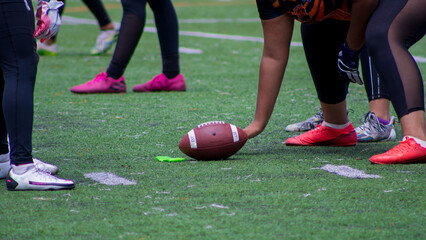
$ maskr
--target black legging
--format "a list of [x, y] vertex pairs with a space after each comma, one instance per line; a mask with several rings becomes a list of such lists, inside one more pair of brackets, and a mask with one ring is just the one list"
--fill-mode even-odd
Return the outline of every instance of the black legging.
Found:
[[366, 32], [366, 45], [370, 55], [382, 81], [385, 85], [397, 115], [400, 118], [412, 112], [421, 110], [424, 111], [424, 92], [422, 76], [419, 69], [408, 48], [423, 37], [426, 31], [426, 0], [380, 0], [379, 4], [375, 11], [371, 17]]
[[153, 11], [160, 45], [163, 67], [162, 72], [169, 78], [173, 78], [180, 73], [179, 63], [178, 40], [178, 24], [175, 10], [170, 0], [122, 0], [123, 10], [123, 16], [116, 46], [112, 59], [107, 70], [107, 75], [115, 79], [119, 79], [123, 74], [136, 48], [144, 29], [146, 17], [146, 3], [148, 3]]
[[33, 122], [33, 95], [37, 69], [38, 58], [36, 52], [36, 43], [33, 36], [34, 30], [34, 15], [31, 1], [27, 0], [27, 5], [24, 1], [0, 3], [0, 99], [1, 103], [0, 120], [0, 133], [1, 139], [0, 154], [8, 153], [7, 134], [9, 134], [10, 146], [11, 151], [10, 156], [11, 163], [17, 165], [19, 164], [32, 163], [32, 142], [31, 142]]
[[344, 43], [346, 38], [347, 32], [349, 25], [349, 21], [342, 21], [331, 19], [328, 19], [312, 24], [301, 24], [301, 32], [304, 49], [307, 61], [317, 92], [318, 97], [321, 102], [329, 104], [335, 104], [341, 102], [346, 99], [349, 84], [341, 79], [337, 67], [337, 57], [340, 50], [340, 45]]
[[385, 99], [389, 100], [389, 96], [386, 89], [384, 84], [381, 81], [378, 75], [377, 71], [372, 63], [371, 58], [369, 55], [366, 47], [363, 47], [360, 53], [360, 58], [362, 73], [362, 77], [367, 95], [369, 101], [380, 99]]

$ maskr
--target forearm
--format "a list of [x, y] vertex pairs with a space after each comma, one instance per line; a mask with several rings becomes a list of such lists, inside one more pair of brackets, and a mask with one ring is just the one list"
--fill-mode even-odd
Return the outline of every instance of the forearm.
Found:
[[285, 67], [287, 63], [286, 61], [263, 56], [260, 67], [258, 91], [256, 109], [254, 120], [253, 122], [256, 122], [263, 129], [265, 128], [272, 114], [279, 92], [283, 79]]
[[264, 46], [262, 58], [260, 65], [258, 89], [257, 101], [255, 115], [253, 122], [247, 127], [244, 130], [247, 134], [249, 138], [253, 138], [262, 132], [266, 126], [271, 116], [283, 79], [284, 74], [289, 56], [291, 37], [292, 39], [293, 25], [293, 20], [287, 13], [276, 18], [268, 20], [262, 20], [262, 24], [264, 35]]
[[368, 23], [370, 17], [376, 7], [378, 3], [378, 0], [351, 0], [352, 4], [351, 11], [351, 20], [346, 41], [350, 49], [356, 51], [360, 50], [363, 44], [364, 44], [365, 34], [366, 27]]

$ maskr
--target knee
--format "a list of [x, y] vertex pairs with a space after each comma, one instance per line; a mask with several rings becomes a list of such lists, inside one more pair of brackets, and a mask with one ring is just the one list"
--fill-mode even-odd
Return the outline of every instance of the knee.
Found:
[[367, 27], [365, 35], [365, 44], [368, 50], [370, 51], [378, 48], [384, 44], [388, 43], [388, 29], [380, 25], [373, 22], [370, 22]]
[[145, 21], [146, 13], [146, 4], [147, 2], [143, 0], [133, 1], [135, 0], [123, 0], [121, 1], [123, 9], [123, 14], [132, 14], [138, 16], [143, 23]]

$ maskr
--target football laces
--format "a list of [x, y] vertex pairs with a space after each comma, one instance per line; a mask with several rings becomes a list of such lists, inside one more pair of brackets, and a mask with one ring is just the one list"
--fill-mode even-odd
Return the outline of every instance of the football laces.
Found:
[[208, 121], [210, 122], [206, 122], [198, 125], [198, 129], [199, 128], [209, 125], [222, 124], [227, 124], [223, 121]]

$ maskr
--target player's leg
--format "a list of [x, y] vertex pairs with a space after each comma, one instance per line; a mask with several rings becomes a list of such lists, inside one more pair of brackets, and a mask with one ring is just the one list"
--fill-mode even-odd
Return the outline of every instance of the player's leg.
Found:
[[179, 46], [178, 27], [178, 21], [176, 13], [172, 3], [170, 0], [148, 0], [150, 7], [153, 11], [160, 45], [162, 60], [162, 73], [156, 76], [151, 80], [143, 84], [137, 85], [133, 87], [133, 91], [139, 92], [160, 91], [186, 91], [186, 86], [185, 81], [183, 76], [180, 72], [179, 55], [178, 44]]
[[5, 121], [3, 112], [2, 101], [4, 89], [4, 83], [3, 72], [1, 66], [0, 67], [0, 179], [5, 178], [7, 175], [9, 171], [10, 167], [9, 150], [8, 141], [8, 135]]
[[342, 80], [337, 69], [337, 56], [340, 49], [340, 45], [345, 41], [347, 32], [349, 26], [349, 22], [340, 21], [329, 19], [318, 23], [310, 24], [302, 24], [302, 39], [304, 46], [305, 54], [321, 105], [323, 113], [324, 119], [323, 123], [317, 128], [296, 137], [291, 138], [286, 141], [286, 145], [319, 145], [350, 146], [356, 144], [356, 135], [352, 125], [348, 120], [346, 106], [346, 96], [348, 89], [348, 82]]
[[396, 121], [396, 117], [390, 116], [390, 101], [384, 84], [381, 82], [376, 70], [373, 65], [366, 47], [361, 50], [360, 56], [362, 69], [362, 74], [365, 88], [369, 102], [369, 110], [360, 120], [362, 124], [355, 129], [357, 136], [358, 142], [372, 142], [396, 140], [396, 135], [394, 125]]
[[83, 84], [72, 87], [70, 90], [75, 93], [119, 93], [127, 91], [123, 75], [127, 66], [128, 65], [135, 50], [143, 33], [146, 17], [146, 0], [135, 1], [129, 0], [122, 0], [123, 14], [119, 33], [113, 56], [108, 67], [106, 72], [99, 73], [94, 79]]
[[116, 41], [118, 34], [118, 30], [115, 29], [114, 25], [109, 16], [103, 4], [100, 0], [83, 0], [84, 3], [89, 9], [95, 17], [97, 19], [100, 30], [95, 46], [93, 47], [90, 53], [93, 55], [101, 54], [107, 51], [111, 48]]
[[0, 3], [0, 18], [4, 20], [0, 22], [0, 46], [2, 46], [0, 53], [0, 67], [2, 70], [3, 88], [2, 108], [10, 143], [10, 158], [12, 169], [8, 174], [6, 183], [8, 190], [27, 190], [68, 189], [74, 187], [74, 183], [70, 180], [60, 179], [55, 177], [36, 167], [32, 154], [33, 101], [34, 88], [37, 70], [38, 57], [35, 51], [35, 40], [33, 36], [34, 30], [34, 17], [31, 2], [28, 0], [26, 4], [22, 2]]
[[426, 27], [426, 17], [424, 14], [426, 7], [424, 0], [396, 1], [382, 0], [372, 17], [367, 29], [367, 45], [370, 54], [382, 80], [385, 84], [389, 94], [390, 98], [401, 123], [404, 137], [402, 143], [385, 153], [374, 156], [369, 160], [374, 163], [382, 163], [386, 164], [397, 163], [426, 162], [426, 130], [424, 100], [423, 79], [416, 63], [408, 50], [407, 42], [414, 42], [425, 35]]

